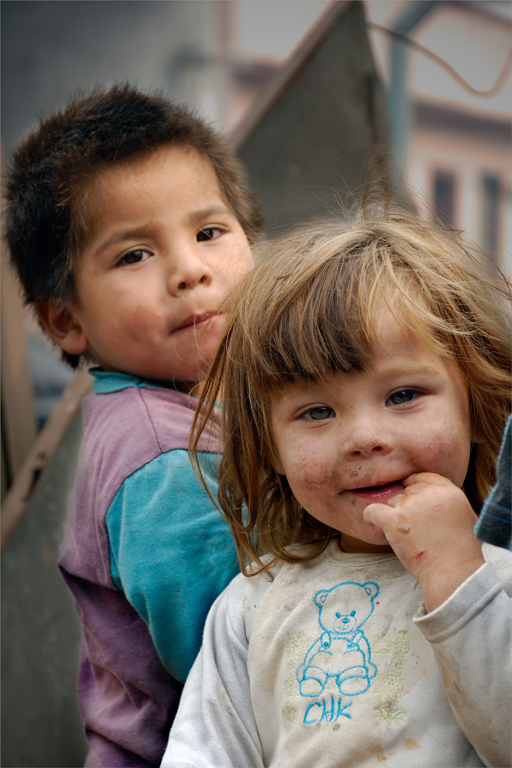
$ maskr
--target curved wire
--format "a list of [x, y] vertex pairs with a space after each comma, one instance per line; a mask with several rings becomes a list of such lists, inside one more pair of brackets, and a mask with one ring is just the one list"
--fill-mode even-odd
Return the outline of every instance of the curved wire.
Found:
[[481, 98], [491, 98], [501, 91], [512, 69], [512, 47], [510, 48], [504, 64], [493, 86], [487, 90], [483, 90], [477, 89], [472, 86], [447, 62], [442, 58], [425, 47], [408, 37], [373, 22], [367, 22], [366, 26], [379, 32], [384, 33], [402, 40], [419, 53], [422, 54], [437, 64], [444, 70], [465, 90], [474, 96]]

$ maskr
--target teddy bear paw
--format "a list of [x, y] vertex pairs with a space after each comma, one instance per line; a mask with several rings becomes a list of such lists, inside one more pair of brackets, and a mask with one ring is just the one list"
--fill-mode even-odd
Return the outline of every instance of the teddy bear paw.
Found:
[[367, 691], [370, 685], [370, 682], [368, 678], [366, 669], [363, 668], [357, 669], [358, 668], [351, 670], [351, 675], [345, 679], [340, 681], [338, 688], [343, 695], [355, 695]]
[[318, 679], [310, 677], [311, 678], [304, 678], [300, 683], [300, 691], [301, 695], [306, 696], [316, 696], [321, 694], [324, 687]]

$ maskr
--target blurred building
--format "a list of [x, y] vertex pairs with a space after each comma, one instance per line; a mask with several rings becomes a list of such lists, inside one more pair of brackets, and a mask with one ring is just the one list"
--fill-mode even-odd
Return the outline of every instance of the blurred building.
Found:
[[[63, 103], [68, 94], [78, 89], [130, 79], [143, 87], [162, 88], [172, 96], [190, 103], [224, 130], [230, 130], [243, 116], [253, 99], [329, 3], [325, 0], [186, 0], [101, 0], [2, 0], [2, 142], [7, 153], [24, 132], [34, 126], [38, 115]], [[406, 160], [400, 159], [415, 190], [454, 227], [468, 230], [500, 260], [511, 244], [506, 232], [510, 227], [510, 118], [512, 93], [509, 79], [493, 98], [481, 98], [466, 91], [436, 63], [410, 48], [405, 59], [407, 91], [411, 101]], [[486, 90], [492, 86], [506, 60], [511, 41], [511, 3], [504, 1], [439, 0], [408, 35], [447, 62], [475, 89]], [[369, 21], [391, 28], [412, 7], [422, 5], [421, 0], [364, 0]], [[377, 62], [388, 85], [391, 36], [371, 30]]]
[[253, 97], [327, 6], [329, 0], [186, 0], [100, 0], [2, 0], [2, 138], [5, 150], [9, 151], [25, 132], [34, 126], [39, 115], [62, 104], [69, 93], [99, 84], [106, 86], [128, 80], [144, 88], [161, 88], [172, 97], [185, 101], [223, 129], [228, 130], [241, 116]]
[[[405, 152], [396, 159], [402, 164], [422, 210], [427, 217], [433, 214], [453, 229], [465, 231], [480, 244], [499, 266], [512, 272], [512, 149], [511, 118], [512, 96], [510, 70], [498, 93], [489, 96], [482, 93], [491, 89], [507, 62], [511, 45], [511, 4], [507, 2], [458, 2], [436, 2], [408, 36], [438, 56], [455, 70], [472, 88], [465, 88], [437, 62], [409, 47], [406, 56], [406, 87], [409, 100]], [[401, 0], [367, 0], [368, 19], [392, 30], [411, 4]], [[376, 55], [384, 77], [390, 88], [391, 36], [374, 29], [371, 33]]]

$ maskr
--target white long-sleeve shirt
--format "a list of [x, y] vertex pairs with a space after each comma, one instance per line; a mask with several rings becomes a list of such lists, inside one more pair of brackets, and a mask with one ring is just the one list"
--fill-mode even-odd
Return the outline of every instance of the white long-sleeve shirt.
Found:
[[483, 765], [504, 768], [512, 767], [512, 553], [484, 544], [486, 563], [441, 606], [426, 615], [420, 587], [394, 555], [345, 554], [335, 542], [315, 561], [296, 565], [283, 563], [273, 569], [274, 581], [264, 576], [236, 577], [213, 605], [206, 624], [202, 649], [189, 675], [162, 764], [163, 768], [334, 768], [384, 766], [388, 768], [454, 768]]

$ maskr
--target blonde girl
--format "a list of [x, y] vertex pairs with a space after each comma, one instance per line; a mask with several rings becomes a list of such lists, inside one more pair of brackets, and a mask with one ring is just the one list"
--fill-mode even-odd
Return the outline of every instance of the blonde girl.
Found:
[[164, 759], [163, 766], [334, 768], [343, 766], [434, 767], [512, 766], [510, 727], [512, 720], [512, 554], [478, 542], [472, 532], [483, 501], [494, 482], [495, 460], [510, 407], [511, 361], [509, 288], [460, 236], [424, 223], [410, 213], [389, 207], [367, 205], [349, 220], [315, 223], [272, 244], [233, 297], [228, 328], [202, 398], [202, 425], [222, 396], [224, 453], [220, 471], [220, 504], [234, 535], [243, 571], [216, 601], [207, 619], [202, 650], [189, 677]]

